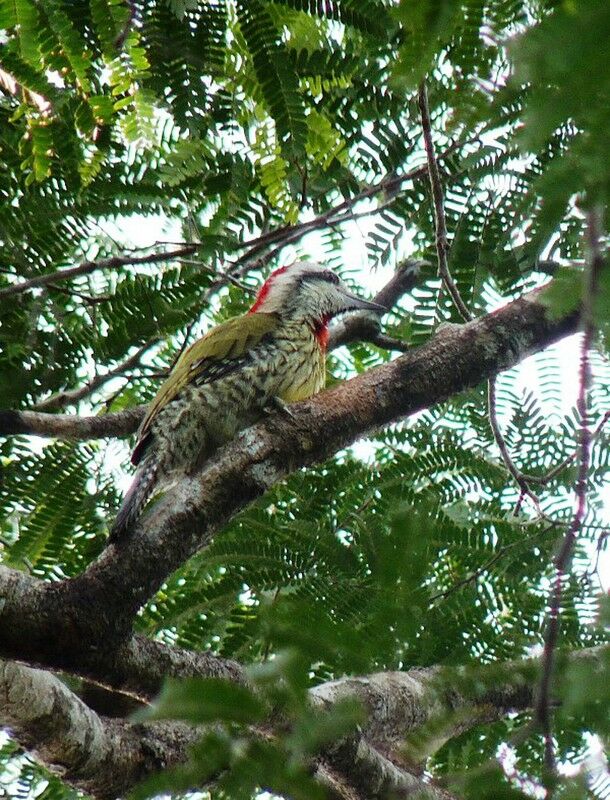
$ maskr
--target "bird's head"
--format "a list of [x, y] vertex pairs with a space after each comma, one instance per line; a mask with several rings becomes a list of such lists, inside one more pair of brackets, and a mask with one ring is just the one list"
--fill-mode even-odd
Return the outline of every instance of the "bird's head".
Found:
[[291, 265], [276, 269], [260, 288], [250, 312], [277, 313], [283, 318], [308, 321], [315, 329], [325, 325], [332, 317], [345, 312], [357, 310], [368, 310], [382, 314], [388, 311], [383, 306], [362, 299], [348, 290], [333, 271], [323, 265], [313, 262], [296, 262]]

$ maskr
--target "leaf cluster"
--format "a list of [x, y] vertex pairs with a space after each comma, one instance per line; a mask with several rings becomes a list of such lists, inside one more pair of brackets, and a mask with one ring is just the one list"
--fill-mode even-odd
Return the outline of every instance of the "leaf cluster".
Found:
[[[29, 408], [117, 369], [119, 374], [67, 410], [97, 413], [147, 401], [185, 343], [222, 319], [244, 311], [267, 269], [312, 253], [350, 280], [359, 240], [365, 284], [372, 269], [394, 267], [406, 254], [427, 259], [418, 288], [389, 315], [388, 330], [417, 345], [458, 317], [437, 276], [434, 217], [427, 175], [401, 182], [399, 178], [424, 162], [415, 89], [425, 77], [444, 191], [450, 270], [466, 303], [476, 315], [541, 282], [557, 261], [584, 262], [584, 210], [605, 205], [608, 193], [608, 79], [605, 64], [610, 14], [603, 0], [424, 0], [394, 4], [378, 0], [0, 0], [0, 290], [35, 276], [54, 275], [46, 287], [0, 297], [0, 407]], [[567, 458], [565, 468], [536, 488], [541, 509], [520, 500], [490, 431], [485, 395], [481, 387], [378, 434], [366, 445], [292, 477], [232, 521], [213, 543], [169, 579], [136, 620], [139, 630], [169, 643], [207, 650], [258, 666], [264, 707], [279, 705], [296, 731], [285, 743], [263, 743], [247, 734], [258, 713], [236, 689], [196, 685], [168, 688], [160, 704], [169, 713], [216, 724], [184, 773], [142, 791], [181, 791], [226, 767], [217, 796], [248, 797], [264, 784], [290, 796], [316, 796], [303, 765], [316, 744], [350, 729], [358, 715], [343, 708], [334, 720], [308, 719], [306, 688], [345, 675], [432, 665], [475, 666], [522, 658], [542, 643], [554, 552], [573, 512], [574, 460], [581, 421], [564, 398], [566, 364], [549, 351], [526, 373], [511, 372], [498, 380], [497, 416], [518, 469], [539, 479]], [[18, 438], [1, 443], [0, 528], [2, 562], [51, 580], [76, 575], [101, 551], [119, 496], [116, 478], [128, 455], [123, 444], [49, 444]], [[605, 547], [608, 435], [603, 427], [594, 440], [588, 487], [589, 510], [562, 594], [562, 646], [580, 648], [599, 642], [597, 566]], [[515, 796], [516, 784], [486, 765], [509, 736], [528, 721], [525, 714], [454, 736], [425, 766], [436, 776], [463, 776], [456, 786], [466, 796]], [[607, 720], [578, 687], [604, 685], [586, 669], [566, 672], [555, 730], [561, 760], [579, 766], [591, 731], [607, 737]], [[197, 243], [193, 256], [154, 264], [113, 266], [65, 281], [57, 272], [82, 262], [130, 253], [135, 235], [148, 226], [154, 238]], [[42, 773], [9, 742], [0, 753], [2, 779], [18, 796], [38, 796]], [[329, 382], [345, 379], [390, 357], [371, 345], [357, 344], [329, 356]], [[581, 292], [582, 271], [562, 269], [546, 303], [556, 315], [575, 305]], [[358, 219], [323, 228], [307, 240], [290, 239], [297, 226], [347, 200]], [[594, 354], [590, 425], [602, 422], [610, 404], [607, 360]], [[541, 740], [533, 735], [518, 750], [520, 770], [541, 780]], [[606, 270], [600, 280], [594, 319], [607, 341], [610, 289]], [[42, 796], [72, 797], [70, 790], [49, 776]], [[272, 246], [249, 250], [244, 243], [278, 231]], [[121, 372], [124, 361], [147, 345], [140, 362]], [[564, 795], [578, 791], [566, 780]]]

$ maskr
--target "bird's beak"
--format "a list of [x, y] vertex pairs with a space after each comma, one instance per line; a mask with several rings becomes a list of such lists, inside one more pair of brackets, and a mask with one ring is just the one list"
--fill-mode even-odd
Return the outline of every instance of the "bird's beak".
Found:
[[345, 288], [341, 286], [341, 292], [346, 302], [346, 310], [368, 310], [382, 315], [388, 312], [387, 308], [379, 304], [366, 300], [362, 299]]

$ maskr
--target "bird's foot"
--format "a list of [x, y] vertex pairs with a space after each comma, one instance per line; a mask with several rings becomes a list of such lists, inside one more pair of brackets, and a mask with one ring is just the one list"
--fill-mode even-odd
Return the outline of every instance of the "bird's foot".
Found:
[[279, 411], [294, 419], [294, 415], [287, 404], [278, 396], [275, 395], [270, 397], [264, 409], [265, 413], [270, 414]]

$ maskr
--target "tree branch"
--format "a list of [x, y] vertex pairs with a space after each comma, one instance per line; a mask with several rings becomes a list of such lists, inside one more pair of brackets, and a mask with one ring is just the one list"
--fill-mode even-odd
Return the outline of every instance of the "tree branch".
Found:
[[[47, 405], [53, 398], [49, 398], [37, 406], [37, 411], [0, 410], [0, 435], [15, 435], [22, 434], [78, 440], [127, 436], [136, 431], [146, 411], [145, 405], [130, 408], [123, 411], [96, 416], [82, 417], [40, 413], [40, 405]], [[371, 341], [381, 347], [401, 351], [406, 350], [406, 344], [381, 335], [378, 316], [362, 311], [351, 314], [330, 328], [329, 350], [357, 340]], [[403, 295], [411, 291], [417, 283], [421, 269], [427, 262], [408, 259], [399, 265], [394, 275], [372, 300], [391, 310]], [[91, 381], [82, 395], [84, 388], [62, 393], [54, 398], [69, 397], [65, 404], [80, 399], [91, 391]], [[125, 361], [120, 367], [121, 373], [125, 368]], [[100, 380], [108, 378], [106, 374]], [[100, 382], [93, 388], [99, 388]], [[114, 374], [119, 374], [116, 367]]]
[[[167, 645], [139, 634], [118, 639], [114, 636], [114, 646], [102, 638], [94, 641], [95, 634], [91, 630], [87, 640], [80, 639], [78, 632], [78, 615], [105, 619], [98, 629], [100, 634], [113, 622], [106, 616], [104, 605], [95, 610], [88, 608], [85, 597], [75, 619], [69, 616], [75, 610], [59, 604], [55, 606], [62, 617], [56, 620], [45, 605], [45, 598], [50, 600], [49, 585], [23, 572], [0, 565], [0, 654], [26, 661], [33, 665], [65, 670], [111, 687], [140, 699], [148, 700], [158, 692], [165, 677], [172, 676], [180, 677], [197, 676], [227, 679], [234, 683], [246, 683], [244, 669], [235, 661], [214, 656], [210, 653]], [[62, 642], [74, 649], [73, 653], [62, 650]], [[16, 647], [16, 641], [11, 645], [8, 639], [19, 640], [22, 646]], [[99, 641], [105, 641], [105, 647], [99, 647]]]
[[87, 275], [100, 270], [115, 269], [128, 265], [147, 264], [173, 260], [184, 256], [193, 254], [197, 249], [197, 245], [192, 244], [180, 248], [176, 250], [163, 253], [154, 253], [143, 256], [116, 256], [96, 261], [85, 261], [78, 266], [40, 275], [22, 282], [0, 288], [0, 297], [4, 297], [25, 292], [29, 290], [46, 286], [57, 282]]
[[0, 410], [0, 435], [33, 435], [45, 437], [55, 437], [70, 440], [86, 440], [100, 438], [126, 437], [136, 431], [146, 412], [146, 405], [140, 405], [118, 412], [113, 412], [95, 416], [60, 415], [30, 411]]
[[64, 779], [84, 792], [110, 800], [124, 794], [147, 774], [186, 760], [188, 749], [198, 738], [197, 731], [183, 723], [150, 723], [137, 725], [100, 717], [83, 703], [67, 686], [51, 673], [0, 660], [0, 720], [24, 747], [34, 750], [46, 765], [60, 770]]
[[153, 346], [159, 342], [159, 337], [153, 337], [129, 357], [105, 373], [97, 375], [77, 389], [61, 391], [35, 404], [34, 411], [54, 411], [76, 403], [80, 400], [88, 396], [114, 378], [121, 375], [140, 364], [142, 356]]
[[181, 480], [144, 516], [131, 537], [108, 548], [83, 576], [63, 585], [77, 587], [80, 580], [95, 581], [104, 586], [104, 602], [108, 604], [116, 578], [120, 604], [131, 618], [171, 571], [211, 540], [214, 533], [234, 514], [294, 470], [324, 460], [372, 430], [427, 407], [506, 368], [564, 334], [573, 331], [578, 319], [576, 314], [558, 323], [549, 321], [537, 301], [537, 290], [489, 315], [455, 329], [444, 331], [420, 348], [306, 401], [291, 405], [292, 418], [276, 415], [240, 434], [207, 463], [201, 475]]
[[[423, 779], [423, 766], [427, 757], [449, 739], [481, 723], [495, 721], [514, 711], [530, 708], [534, 700], [534, 677], [539, 666], [535, 659], [476, 668], [477, 680], [473, 683], [467, 668], [428, 668], [344, 678], [316, 686], [308, 692], [311, 705], [322, 712], [331, 710], [339, 702], [356, 700], [363, 708], [366, 718], [356, 731], [331, 745], [325, 746], [316, 759], [316, 777], [331, 790], [332, 797], [343, 800], [422, 797], [428, 800], [453, 800], [453, 796], [438, 784]], [[96, 797], [109, 799], [128, 792], [135, 783], [165, 767], [185, 763], [189, 747], [196, 743], [202, 731], [178, 722], [133, 723], [99, 716], [74, 695], [64, 683], [50, 673], [0, 661], [0, 723], [11, 728], [13, 734], [25, 747], [34, 749], [47, 765], [61, 768], [65, 780]], [[571, 653], [570, 661], [602, 661], [605, 649], [598, 647]], [[250, 733], [254, 736], [282, 735], [283, 723], [276, 721]], [[405, 749], [405, 741], [416, 733], [427, 747], [416, 751]]]
[[22, 602], [12, 603], [10, 589], [0, 617], [0, 646], [2, 654], [82, 673], [83, 668], [112, 684], [120, 674], [120, 664], [109, 670], [113, 654], [130, 639], [132, 621], [139, 608], [152, 596], [167, 576], [212, 539], [213, 535], [236, 513], [296, 469], [325, 460], [366, 433], [418, 411], [476, 384], [575, 330], [579, 321], [576, 312], [561, 320], [549, 320], [536, 290], [488, 315], [467, 324], [443, 330], [423, 346], [315, 397], [291, 406], [292, 416], [278, 413], [244, 431], [207, 462], [201, 474], [183, 478], [148, 510], [128, 537], [108, 547], [79, 577], [59, 583], [37, 584], [36, 590], [23, 594]]

